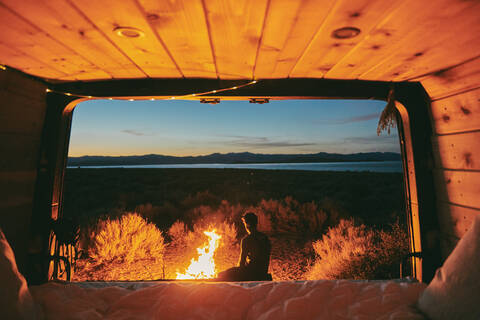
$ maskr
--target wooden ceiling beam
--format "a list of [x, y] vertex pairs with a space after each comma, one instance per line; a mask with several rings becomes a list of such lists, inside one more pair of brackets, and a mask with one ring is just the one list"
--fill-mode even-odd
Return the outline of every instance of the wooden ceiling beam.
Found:
[[[234, 90], [200, 96], [196, 98], [211, 97], [240, 98], [245, 100], [249, 97], [298, 98], [327, 98], [350, 99], [376, 99], [385, 100], [392, 85], [396, 88], [398, 98], [425, 94], [422, 86], [416, 82], [408, 82], [396, 83], [354, 80], [308, 79], [293, 78], [289, 79], [276, 79], [262, 80], [255, 84]], [[121, 80], [78, 82], [52, 84], [50, 88], [57, 92], [67, 92], [73, 95], [78, 95], [98, 97], [149, 97], [154, 96], [161, 97], [178, 96], [238, 86], [249, 82], [241, 80], [191, 79], [137, 79], [135, 80]]]

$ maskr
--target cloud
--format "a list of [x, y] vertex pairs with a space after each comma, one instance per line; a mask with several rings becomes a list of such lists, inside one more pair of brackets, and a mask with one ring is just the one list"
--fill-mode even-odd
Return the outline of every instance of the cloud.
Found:
[[267, 137], [262, 137], [240, 136], [225, 136], [225, 138], [233, 138], [233, 140], [228, 140], [222, 143], [238, 147], [253, 148], [265, 148], [292, 147], [309, 146], [313, 146], [317, 143], [296, 141], [278, 140], [272, 140]]
[[370, 114], [360, 116], [350, 117], [349, 117], [341, 119], [322, 119], [314, 121], [315, 125], [316, 124], [339, 125], [366, 121], [375, 119], [379, 119], [380, 115], [380, 113], [374, 113]]
[[344, 142], [346, 143], [361, 144], [370, 144], [389, 143], [394, 143], [398, 142], [398, 135], [382, 135], [380, 136], [374, 135], [370, 136], [362, 137], [350, 137], [344, 138]]
[[137, 136], [147, 136], [149, 135], [142, 132], [137, 131], [128, 129], [124, 129], [126, 130], [122, 130], [121, 132], [132, 135]]

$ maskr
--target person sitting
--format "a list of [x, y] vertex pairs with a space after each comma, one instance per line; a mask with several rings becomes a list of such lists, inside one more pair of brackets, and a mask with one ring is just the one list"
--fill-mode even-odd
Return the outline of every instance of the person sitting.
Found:
[[258, 218], [254, 213], [248, 211], [242, 218], [246, 230], [248, 235], [241, 240], [241, 252], [238, 266], [231, 268], [219, 273], [218, 279], [225, 281], [257, 281], [272, 280], [271, 276], [268, 271], [271, 249], [270, 239], [263, 233], [257, 230]]

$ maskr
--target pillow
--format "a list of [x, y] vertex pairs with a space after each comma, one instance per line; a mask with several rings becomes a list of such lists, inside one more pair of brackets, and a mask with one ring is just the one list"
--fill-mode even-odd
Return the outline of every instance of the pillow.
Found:
[[18, 271], [13, 250], [12, 249], [6, 239], [1, 229], [0, 230], [0, 319], [36, 319], [35, 306], [31, 295], [28, 289], [26, 281], [22, 274]]
[[474, 319], [476, 320], [480, 319], [480, 213], [475, 218], [469, 231], [464, 235], [448, 258], [446, 260], [442, 267], [437, 270], [434, 278], [422, 294], [419, 300], [418, 305], [421, 310], [434, 320]]

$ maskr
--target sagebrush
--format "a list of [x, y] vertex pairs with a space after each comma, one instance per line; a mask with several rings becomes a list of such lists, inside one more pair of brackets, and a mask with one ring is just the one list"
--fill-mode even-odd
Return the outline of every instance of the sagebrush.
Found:
[[346, 220], [342, 219], [338, 225], [331, 228], [318, 240], [312, 243], [316, 256], [314, 263], [306, 275], [306, 279], [390, 279], [399, 277], [399, 265], [402, 259], [408, 252], [408, 238], [406, 233], [397, 221], [389, 230], [376, 230], [369, 228], [362, 224], [355, 224], [353, 219]]
[[88, 249], [89, 259], [84, 261], [83, 270], [77, 275], [77, 279], [83, 278], [85, 273], [90, 274], [95, 272], [95, 279], [101, 280], [146, 279], [161, 278], [165, 247], [163, 233], [153, 224], [148, 222], [138, 214], [134, 213], [127, 213], [116, 219], [100, 219], [93, 231], [93, 245]]

